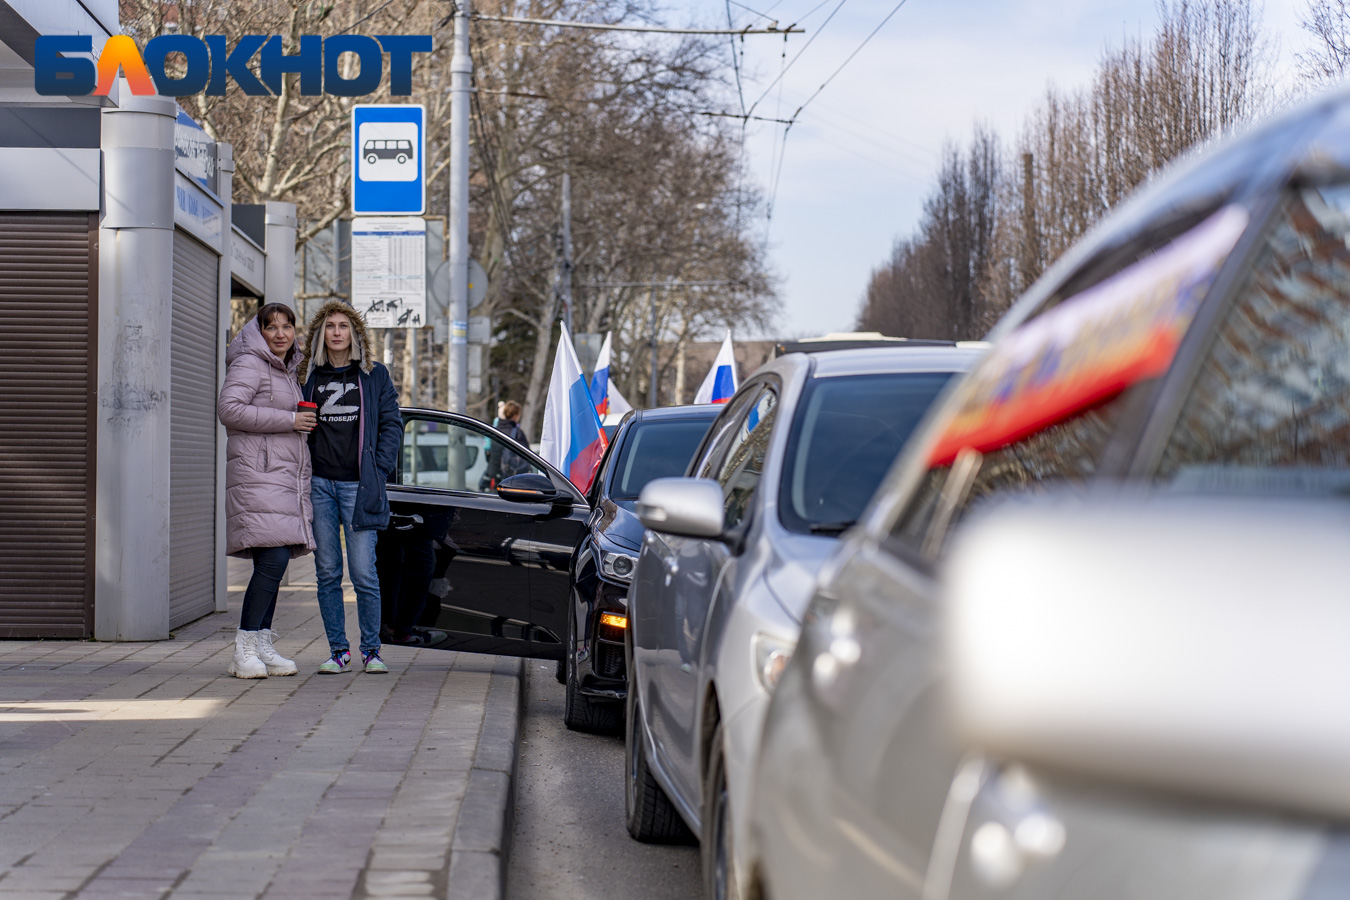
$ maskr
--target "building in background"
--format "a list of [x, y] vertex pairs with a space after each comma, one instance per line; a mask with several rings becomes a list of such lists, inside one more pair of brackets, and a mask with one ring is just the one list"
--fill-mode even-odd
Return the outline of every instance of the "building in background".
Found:
[[270, 203], [264, 212], [265, 240], [250, 238], [234, 226], [231, 203], [232, 147], [212, 140], [167, 97], [131, 95], [121, 84], [107, 97], [41, 97], [33, 88], [34, 43], [40, 34], [92, 34], [96, 57], [107, 37], [120, 31], [116, 0], [0, 0], [0, 381], [0, 637], [50, 637], [147, 640], [168, 638], [171, 628], [225, 607], [224, 524], [224, 436], [214, 414], [234, 293], [293, 302], [295, 207]]

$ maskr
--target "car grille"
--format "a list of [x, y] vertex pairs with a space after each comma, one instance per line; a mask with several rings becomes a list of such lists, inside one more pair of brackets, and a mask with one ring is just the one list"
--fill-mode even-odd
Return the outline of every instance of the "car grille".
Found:
[[608, 678], [625, 678], [624, 646], [600, 642], [597, 642], [593, 662], [593, 668], [596, 674]]

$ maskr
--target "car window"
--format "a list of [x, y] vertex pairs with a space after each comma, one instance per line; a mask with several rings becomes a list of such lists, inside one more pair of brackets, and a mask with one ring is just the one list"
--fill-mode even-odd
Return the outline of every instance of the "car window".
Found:
[[761, 479], [769, 442], [776, 422], [777, 396], [775, 391], [766, 386], [757, 396], [745, 415], [738, 418], [732, 428], [732, 439], [714, 477], [723, 488], [725, 513], [724, 526], [730, 530], [743, 521], [750, 502]]
[[1197, 375], [1162, 454], [1155, 479], [1178, 490], [1256, 493], [1344, 494], [1350, 491], [1350, 247], [1350, 184], [1291, 191], [1258, 250], [1253, 265], [1240, 286]]
[[705, 418], [642, 422], [629, 430], [613, 466], [613, 472], [610, 484], [610, 497], [614, 500], [636, 500], [644, 486], [655, 478], [680, 476], [686, 471], [692, 456], [711, 423]]
[[787, 447], [779, 499], [779, 514], [784, 527], [800, 533], [839, 534], [857, 520], [901, 449], [933, 401], [952, 376], [947, 372], [900, 372], [814, 378], [807, 382], [802, 399], [798, 402]]
[[[488, 433], [457, 422], [404, 413], [405, 424], [398, 482], [404, 485], [491, 494], [492, 486], [484, 477], [488, 472]], [[510, 454], [516, 474], [527, 472], [545, 474], [525, 458], [508, 450], [502, 437], [493, 435], [492, 443], [500, 443], [503, 454]]]
[[1096, 474], [1117, 423], [1132, 394], [1165, 374], [1217, 271], [1248, 224], [1246, 211], [1232, 206], [1215, 214], [1154, 254], [1005, 335], [957, 389], [929, 449], [929, 468], [890, 526], [891, 538], [931, 559], [939, 553], [953, 525], [989, 498], [1010, 493], [1040, 491], [1053, 483], [1083, 483]]
[[726, 450], [737, 437], [737, 424], [748, 408], [756, 402], [763, 388], [763, 383], [743, 387], [728, 403], [726, 408], [714, 421], [711, 432], [703, 443], [699, 460], [693, 469], [693, 476], [703, 478], [713, 478], [718, 464], [725, 456]]

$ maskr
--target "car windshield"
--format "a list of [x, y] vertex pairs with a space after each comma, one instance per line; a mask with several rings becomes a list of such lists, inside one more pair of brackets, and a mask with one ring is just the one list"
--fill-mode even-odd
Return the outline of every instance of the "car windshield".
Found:
[[697, 446], [711, 424], [711, 419], [699, 418], [641, 423], [630, 429], [615, 465], [610, 485], [610, 499], [615, 500], [636, 500], [644, 486], [653, 479], [683, 475]]
[[793, 422], [780, 488], [780, 519], [787, 529], [802, 533], [839, 534], [857, 520], [897, 455], [952, 373], [912, 372], [814, 378], [808, 385]]

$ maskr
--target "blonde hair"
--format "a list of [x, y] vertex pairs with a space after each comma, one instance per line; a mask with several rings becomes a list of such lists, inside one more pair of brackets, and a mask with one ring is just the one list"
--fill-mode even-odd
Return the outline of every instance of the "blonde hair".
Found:
[[322, 322], [318, 323], [316, 330], [316, 346], [313, 352], [313, 358], [311, 362], [311, 368], [316, 368], [328, 365], [325, 330], [327, 322], [334, 314], [340, 314], [347, 318], [351, 324], [351, 352], [350, 360], [358, 363], [362, 361], [362, 343], [357, 332], [357, 322], [353, 318], [351, 314], [343, 310], [332, 310], [324, 317]]
[[509, 400], [502, 403], [502, 411], [503, 417], [512, 420], [518, 420], [522, 411], [521, 405], [517, 401]]

